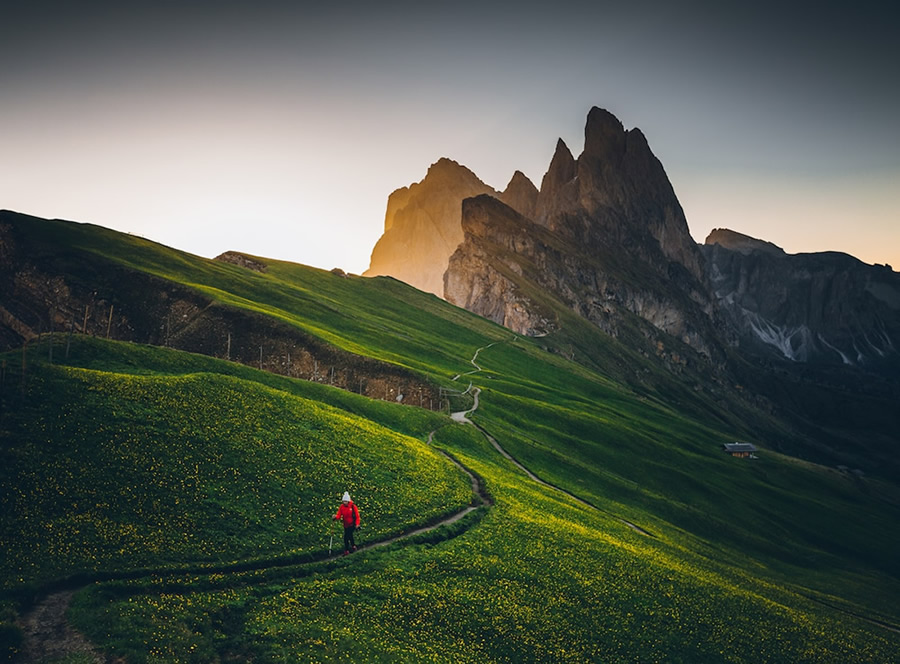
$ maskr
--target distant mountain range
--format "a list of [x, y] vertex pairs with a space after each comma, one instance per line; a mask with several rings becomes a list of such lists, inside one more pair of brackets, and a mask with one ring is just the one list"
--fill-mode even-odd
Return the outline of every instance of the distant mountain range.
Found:
[[626, 130], [610, 112], [594, 107], [587, 116], [584, 149], [576, 160], [561, 138], [539, 189], [518, 171], [503, 192], [493, 190], [462, 165], [445, 158], [432, 165], [422, 181], [394, 192], [389, 198], [384, 234], [375, 246], [367, 275], [388, 274], [522, 333], [539, 336], [559, 329], [556, 307], [561, 304], [615, 337], [627, 318], [637, 316], [668, 337], [677, 339], [713, 365], [722, 365], [732, 352], [759, 362], [853, 367], [897, 378], [900, 373], [900, 275], [887, 266], [870, 266], [842, 253], [788, 255], [775, 245], [724, 229], [714, 230], [701, 246], [692, 240], [684, 213], [664, 169], [639, 129]]

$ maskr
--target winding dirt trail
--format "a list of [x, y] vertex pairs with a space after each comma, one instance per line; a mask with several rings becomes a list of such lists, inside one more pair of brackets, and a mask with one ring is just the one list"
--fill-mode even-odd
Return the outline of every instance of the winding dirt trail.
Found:
[[[22, 648], [12, 661], [21, 664], [34, 664], [78, 654], [88, 661], [104, 664], [120, 664], [120, 660], [104, 656], [95, 649], [85, 637], [69, 625], [66, 615], [74, 594], [88, 585], [87, 581], [78, 586], [52, 592], [39, 599], [18, 621], [24, 637]], [[493, 506], [494, 502], [481, 481], [472, 471], [447, 452], [433, 446], [433, 437], [436, 432], [432, 430], [426, 442], [470, 477], [473, 495], [477, 502], [439, 521], [383, 540], [375, 541], [359, 546], [357, 553], [380, 547], [455, 523], [477, 509]], [[493, 436], [468, 417], [479, 408], [480, 389], [470, 384], [465, 393], [472, 391], [474, 402], [471, 409], [450, 413], [455, 422], [472, 425], [489, 441], [494, 449], [536, 483], [564, 494], [580, 504], [613, 517], [642, 535], [653, 538], [653, 534], [635, 524], [537, 476], [503, 448]], [[289, 557], [262, 561], [240, 566], [241, 571], [262, 570], [319, 563], [335, 556], [322, 556], [303, 563]], [[168, 573], [174, 575], [197, 572], [206, 574], [235, 572], [238, 567], [234, 564], [217, 567], [207, 567], [189, 570], [147, 571], [145, 575]], [[812, 597], [807, 598], [874, 625], [893, 631], [900, 631], [895, 626], [855, 614]], [[480, 352], [500, 342], [495, 342], [476, 350], [470, 362], [476, 369], [453, 377], [454, 382], [464, 375], [471, 375], [482, 370], [476, 361]], [[140, 578], [141, 574], [131, 574], [120, 578]], [[113, 576], [103, 580], [116, 580]]]
[[[484, 428], [470, 420], [468, 416], [475, 412], [479, 406], [480, 388], [473, 387], [471, 383], [466, 391], [473, 390], [474, 405], [468, 410], [451, 413], [451, 418], [460, 423], [470, 424], [478, 429], [499, 453], [517, 467], [533, 481], [541, 485], [563, 493], [583, 505], [613, 517], [642, 535], [655, 538], [656, 536], [637, 525], [611, 512], [601, 508], [579, 497], [567, 490], [542, 480], [521, 463], [500, 445]], [[853, 612], [802, 592], [797, 593], [813, 602], [849, 616], [890, 631], [900, 633], [900, 627]], [[495, 342], [487, 346], [477, 349], [471, 361], [476, 370], [455, 376], [454, 381], [463, 375], [470, 375], [482, 370], [475, 361], [481, 351], [494, 345], [499, 342]]]
[[[454, 421], [474, 425], [501, 455], [512, 463], [524, 473], [533, 481], [543, 486], [563, 493], [582, 505], [613, 517], [630, 528], [644, 536], [655, 537], [654, 535], [643, 528], [609, 511], [599, 507], [563, 488], [548, 482], [537, 476], [514, 457], [504, 448], [484, 428], [470, 420], [468, 416], [475, 412], [479, 406], [480, 388], [474, 386], [473, 391], [474, 403], [472, 409], [451, 413], [451, 417]], [[495, 342], [487, 346], [477, 349], [471, 361], [477, 370], [458, 375], [452, 380], [457, 380], [460, 376], [473, 374], [481, 370], [475, 361], [481, 351], [489, 348], [499, 342]]]
[[22, 647], [13, 661], [27, 663], [49, 661], [71, 655], [80, 654], [85, 660], [102, 664], [111, 662], [94, 649], [84, 636], [70, 626], [65, 616], [75, 591], [67, 590], [47, 595], [35, 604], [29, 612], [22, 617], [19, 624], [24, 636]]
[[[450, 380], [454, 381], [458, 380], [460, 377], [480, 372], [482, 369], [476, 362], [477, 357], [481, 351], [489, 348], [499, 343], [505, 343], [503, 342], [494, 342], [483, 347], [478, 348], [469, 362], [475, 367], [475, 369], [455, 376]], [[519, 337], [514, 336], [513, 341]]]
[[[17, 664], [35, 664], [77, 654], [92, 662], [99, 664], [115, 664], [119, 661], [100, 654], [83, 635], [69, 624], [66, 616], [74, 594], [90, 584], [83, 583], [75, 587], [50, 593], [38, 599], [17, 622], [24, 636], [21, 649], [13, 660]], [[360, 545], [355, 554], [374, 549], [455, 523], [481, 507], [491, 507], [494, 502], [481, 481], [472, 471], [444, 450], [434, 447], [436, 451], [469, 476], [474, 499], [473, 504], [438, 521], [389, 538]], [[323, 555], [305, 563], [299, 563], [289, 558], [282, 560], [272, 559], [254, 564], [240, 566], [242, 571], [274, 569], [280, 567], [308, 565], [335, 558], [339, 555]], [[235, 565], [209, 567], [190, 571], [206, 574], [235, 572]], [[149, 572], [145, 574], [184, 574], [186, 570], [176, 570]], [[128, 574], [119, 578], [140, 579], [140, 574]], [[436, 432], [431, 431], [426, 442], [433, 447], [433, 437]], [[103, 580], [117, 580], [113, 575]]]
[[[469, 476], [473, 493], [477, 497], [480, 504], [469, 506], [458, 512], [431, 525], [421, 527], [384, 540], [374, 542], [358, 547], [357, 552], [376, 548], [423, 533], [432, 531], [442, 526], [452, 525], [467, 515], [483, 506], [492, 506], [494, 502], [492, 497], [487, 492], [480, 479], [469, 469], [448, 453], [438, 448], [433, 448], [446, 458], [459, 469]], [[427, 443], [432, 446], [433, 438], [436, 431], [429, 432]]]

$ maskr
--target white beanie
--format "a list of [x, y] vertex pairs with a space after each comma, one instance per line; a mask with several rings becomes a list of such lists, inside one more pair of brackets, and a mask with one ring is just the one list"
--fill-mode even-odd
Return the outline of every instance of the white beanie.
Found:
[[346, 501], [348, 502], [351, 500], [350, 495], [348, 491], [345, 491], [342, 498], [342, 501]]

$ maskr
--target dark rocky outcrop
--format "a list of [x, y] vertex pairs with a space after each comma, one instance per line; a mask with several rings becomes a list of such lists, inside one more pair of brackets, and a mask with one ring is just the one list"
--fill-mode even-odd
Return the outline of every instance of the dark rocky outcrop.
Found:
[[852, 365], [872, 368], [897, 366], [900, 347], [900, 275], [885, 266], [870, 266], [846, 254], [831, 252], [789, 255], [776, 245], [723, 229], [717, 229], [710, 234], [702, 248], [706, 261], [707, 273], [718, 303], [739, 333], [746, 350], [799, 362]]
[[532, 182], [522, 172], [517, 170], [513, 175], [505, 190], [499, 196], [500, 200], [523, 216], [533, 218], [535, 214], [539, 192]]
[[[705, 241], [705, 246], [718, 245], [723, 248], [739, 252], [743, 254], [748, 254], [754, 251], [760, 251], [779, 256], [785, 256], [784, 250], [772, 243], [754, 238], [750, 236], [727, 229], [713, 229], [707, 237]], [[700, 250], [705, 253], [703, 246]]]
[[235, 251], [227, 251], [214, 258], [214, 260], [239, 266], [249, 270], [258, 272], [265, 273], [268, 269], [265, 263], [249, 256]]
[[605, 110], [593, 108], [585, 126], [585, 149], [576, 161], [564, 142], [560, 139], [536, 200], [533, 218], [480, 198], [462, 203], [462, 225], [466, 238], [450, 259], [445, 277], [445, 298], [525, 334], [552, 327], [551, 318], [532, 290], [514, 287], [516, 279], [525, 276], [538, 292], [545, 293], [613, 335], [617, 328], [617, 318], [632, 313], [708, 357], [721, 355], [712, 317], [712, 303], [701, 266], [702, 258], [690, 235], [682, 209], [662, 167], [638, 130], [625, 131], [621, 123]]

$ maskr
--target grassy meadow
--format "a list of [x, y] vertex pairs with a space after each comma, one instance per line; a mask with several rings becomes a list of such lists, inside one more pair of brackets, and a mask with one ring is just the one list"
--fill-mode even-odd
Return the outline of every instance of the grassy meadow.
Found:
[[[5, 368], [0, 391], [0, 520], [4, 637], [15, 646], [14, 617], [27, 611], [41, 588], [79, 577], [69, 619], [97, 646], [130, 662], [328, 662], [356, 661], [449, 662], [889, 662], [900, 654], [900, 489], [888, 479], [861, 478], [774, 452], [778, 437], [795, 435], [788, 425], [748, 407], [723, 407], [705, 390], [677, 390], [676, 379], [597, 332], [579, 326], [565, 341], [524, 338], [390, 279], [343, 278], [320, 270], [269, 261], [266, 274], [200, 259], [110, 231], [67, 225], [29, 229], [60, 253], [67, 244], [102, 259], [203, 291], [222, 304], [276, 317], [342, 349], [406, 366], [438, 385], [481, 388], [480, 406], [471, 418], [532, 472], [592, 505], [533, 481], [497, 452], [477, 429], [433, 412], [169, 349], [60, 334], [0, 356]], [[433, 448], [447, 451], [482, 479], [493, 501], [452, 526], [339, 559], [323, 559], [339, 494], [348, 488], [363, 512], [362, 542], [382, 540], [462, 509], [473, 502], [470, 479]], [[609, 371], [576, 357], [592, 335], [610, 354]], [[758, 460], [731, 459], [719, 447], [740, 438], [761, 447]], [[478, 371], [469, 363], [478, 348]]]
[[96, 586], [81, 594], [74, 608], [75, 621], [90, 637], [137, 662], [216, 661], [216, 657], [281, 662], [401, 661], [604, 662], [888, 661], [898, 645], [889, 633], [827, 609], [791, 591], [683, 548], [666, 537], [646, 538], [608, 514], [584, 508], [557, 491], [536, 485], [496, 454], [472, 427], [441, 428], [436, 440], [484, 478], [496, 502], [480, 523], [442, 543], [394, 545], [335, 563], [321, 563], [301, 569], [219, 576], [136, 581]]
[[136, 375], [65, 366], [38, 366], [29, 378], [25, 395], [17, 395], [15, 413], [7, 413], [2, 465], [3, 546], [0, 555], [6, 588], [17, 583], [42, 583], [80, 572], [163, 568], [189, 563], [218, 563], [287, 554], [318, 553], [329, 535], [339, 530], [330, 520], [345, 489], [357, 494], [371, 524], [367, 535], [374, 538], [396, 534], [409, 524], [433, 519], [466, 506], [472, 497], [467, 479], [422, 442], [343, 410], [241, 378], [212, 373]]

